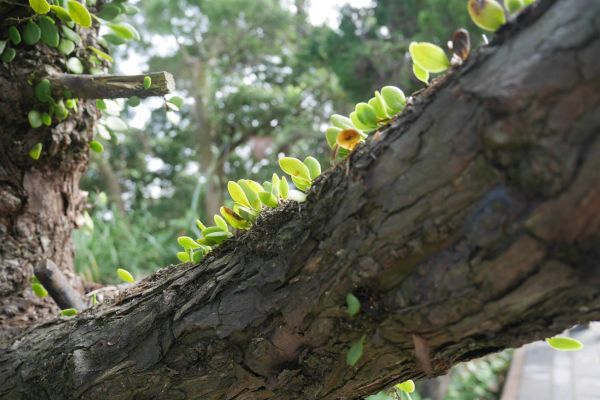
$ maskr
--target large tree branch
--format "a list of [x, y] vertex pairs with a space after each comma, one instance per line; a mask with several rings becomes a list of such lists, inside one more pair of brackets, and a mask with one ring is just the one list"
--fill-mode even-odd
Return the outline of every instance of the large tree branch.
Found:
[[[0, 354], [0, 396], [8, 398], [40, 398], [357, 399], [396, 381], [443, 373], [456, 362], [555, 334], [578, 322], [600, 318], [600, 69], [596, 68], [600, 47], [600, 3], [583, 0], [544, 1], [499, 34], [496, 41], [473, 55], [471, 60], [419, 96], [392, 127], [357, 150], [347, 162], [323, 174], [303, 205], [292, 203], [263, 215], [251, 230], [217, 248], [201, 265], [165, 268], [109, 303], [91, 308], [75, 318], [52, 320], [26, 333]], [[364, 353], [355, 368], [346, 366], [345, 357], [349, 344], [366, 334]], [[362, 302], [361, 314], [351, 319], [343, 310], [346, 293], [353, 292]]]

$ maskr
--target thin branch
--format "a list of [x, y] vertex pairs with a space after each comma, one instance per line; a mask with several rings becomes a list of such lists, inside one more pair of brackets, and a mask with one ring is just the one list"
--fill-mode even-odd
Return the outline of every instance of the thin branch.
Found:
[[[164, 72], [149, 73], [144, 75], [132, 75], [128, 76], [110, 75], [82, 75], [64, 74], [54, 75], [49, 78], [52, 85], [53, 94], [59, 98], [66, 97], [71, 97], [85, 99], [101, 99], [124, 98], [135, 96], [142, 98], [156, 96], [163, 96], [174, 91], [175, 87], [173, 76], [170, 73]], [[151, 77], [151, 87], [147, 89], [144, 88], [143, 81], [146, 76]]]
[[66, 277], [53, 261], [49, 260], [45, 260], [44, 262], [36, 266], [34, 270], [35, 275], [40, 282], [48, 292], [52, 298], [61, 309], [74, 308], [81, 311], [87, 307], [79, 294], [70, 285]]

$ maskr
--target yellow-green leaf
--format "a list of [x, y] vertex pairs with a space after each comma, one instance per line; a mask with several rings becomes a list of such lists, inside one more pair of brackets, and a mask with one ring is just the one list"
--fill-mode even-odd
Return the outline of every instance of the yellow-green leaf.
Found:
[[74, 22], [85, 28], [91, 27], [92, 23], [92, 19], [90, 14], [86, 7], [81, 3], [75, 0], [68, 0], [67, 7], [69, 14]]
[[73, 20], [72, 19], [67, 10], [60, 6], [56, 5], [50, 5], [50, 9], [55, 13], [58, 18], [65, 22], [70, 22]]
[[196, 242], [193, 238], [186, 236], [180, 236], [182, 237], [178, 237], [177, 241], [179, 245], [183, 247], [185, 250], [196, 249], [201, 247], [201, 245]]
[[178, 259], [182, 262], [190, 262], [190, 256], [188, 252], [177, 252], [176, 255]]
[[50, 4], [45, 0], [29, 0], [29, 3], [31, 7], [36, 13], [41, 14], [45, 14], [49, 12], [50, 10]]
[[396, 388], [404, 392], [409, 393], [413, 393], [415, 390], [415, 385], [414, 381], [410, 380], [406, 380], [408, 381], [405, 381], [395, 385]]
[[218, 215], [214, 215], [214, 221], [216, 225], [217, 226], [221, 229], [226, 232], [229, 232], [229, 230], [228, 226], [226, 222], [222, 217]]
[[371, 130], [376, 129], [377, 125], [377, 117], [375, 109], [370, 105], [366, 103], [362, 102], [356, 105], [355, 110], [356, 116], [363, 126], [367, 128], [366, 130]]
[[342, 128], [336, 127], [330, 127], [326, 130], [326, 134], [325, 132], [327, 142], [330, 148], [334, 147], [336, 143], [336, 139], [338, 135], [342, 130]]
[[29, 155], [32, 159], [37, 160], [40, 158], [43, 146], [42, 143], [38, 142], [33, 146], [29, 152]]
[[289, 175], [293, 177], [297, 177], [301, 178], [310, 182], [310, 172], [307, 166], [298, 159], [291, 157], [283, 157], [279, 159], [279, 165], [281, 169]]
[[121, 280], [122, 280], [129, 283], [135, 283], [135, 279], [132, 274], [128, 271], [122, 268], [118, 268], [117, 270], [117, 274]]
[[112, 57], [108, 54], [94, 47], [90, 46], [88, 46], [88, 49], [92, 51], [99, 57], [111, 63], [114, 61]]
[[103, 145], [99, 142], [95, 140], [92, 140], [89, 145], [92, 151], [96, 152], [97, 153], [102, 153], [104, 149]]
[[446, 54], [442, 48], [434, 44], [425, 42], [412, 42], [409, 47], [410, 54], [413, 61], [416, 64], [422, 69], [431, 73], [438, 73], [444, 71], [450, 67], [450, 62]]
[[507, 22], [503, 7], [495, 0], [469, 0], [467, 6], [469, 15], [475, 24], [482, 29], [485, 30], [494, 32]]
[[43, 298], [47, 296], [48, 294], [47, 290], [44, 287], [44, 286], [39, 283], [32, 283], [31, 288], [32, 286], [32, 290], [37, 297]]
[[285, 200], [286, 199], [288, 198], [289, 189], [289, 185], [286, 177], [282, 176], [279, 183], [279, 191], [281, 198]]
[[36, 110], [30, 110], [28, 114], [28, 120], [32, 128], [39, 128], [43, 123], [41, 113]]
[[245, 193], [241, 186], [237, 183], [233, 181], [228, 181], [228, 191], [233, 201], [249, 208], [253, 208], [252, 207]]
[[143, 80], [143, 85], [144, 89], [149, 89], [151, 87], [152, 83], [151, 77], [149, 76], [145, 76]]
[[258, 195], [262, 203], [271, 208], [276, 208], [278, 204], [277, 199], [275, 195], [269, 192], [262, 190]]
[[381, 89], [381, 95], [385, 101], [387, 107], [391, 114], [396, 114], [402, 111], [406, 104], [406, 98], [402, 90], [396, 87], [392, 86], [386, 86]]
[[69, 308], [61, 310], [60, 315], [69, 317], [77, 315], [78, 313], [77, 309], [73, 308]]
[[552, 338], [546, 339], [547, 344], [553, 348], [560, 351], [576, 351], [581, 349], [584, 347], [582, 343], [575, 339], [567, 337], [557, 336]]
[[418, 80], [426, 84], [428, 84], [429, 78], [429, 72], [425, 70], [420, 67], [415, 63], [413, 63], [413, 73]]
[[305, 158], [304, 163], [307, 167], [309, 171], [310, 177], [312, 179], [314, 179], [318, 177], [321, 173], [321, 166], [318, 160], [311, 156], [309, 156]]

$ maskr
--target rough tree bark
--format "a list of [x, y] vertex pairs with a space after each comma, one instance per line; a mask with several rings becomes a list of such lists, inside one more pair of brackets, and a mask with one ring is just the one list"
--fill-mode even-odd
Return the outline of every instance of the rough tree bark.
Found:
[[[443, 373], [457, 362], [552, 335], [576, 323], [600, 318], [600, 69], [596, 66], [600, 51], [600, 3], [583, 0], [543, 1], [501, 31], [491, 45], [476, 52], [469, 61], [422, 93], [392, 126], [359, 148], [348, 161], [326, 172], [315, 184], [305, 205], [291, 203], [263, 215], [251, 230], [223, 244], [200, 264], [165, 268], [113, 300], [90, 309], [73, 319], [57, 318], [28, 331], [0, 353], [0, 397], [11, 399], [45, 398], [62, 399], [358, 399], [399, 380]], [[349, 344], [366, 334], [364, 354], [355, 367], [346, 366], [345, 357]], [[350, 319], [344, 312], [345, 296], [352, 291], [362, 302], [361, 314]]]
[[[93, 102], [80, 100], [77, 112], [72, 110], [69, 118], [48, 128], [44, 127], [34, 129], [28, 124], [27, 113], [37, 105], [32, 85], [44, 78], [50, 78], [54, 97], [61, 98], [64, 90], [70, 90], [76, 98], [112, 98], [136, 95], [140, 97], [164, 95], [173, 89], [173, 77], [165, 72], [149, 74], [153, 79], [151, 89], [143, 90], [143, 76], [80, 76], [66, 75], [66, 57], [57, 50], [41, 44], [34, 46], [18, 45], [16, 58], [10, 63], [0, 63], [0, 347], [20, 331], [57, 313], [53, 300], [36, 298], [31, 291], [30, 282], [34, 267], [49, 260], [55, 263], [67, 276], [71, 285], [77, 290], [82, 291], [82, 282], [73, 272], [73, 255], [71, 236], [73, 228], [81, 224], [86, 195], [79, 190], [80, 177], [87, 167], [90, 141], [93, 135], [93, 127], [99, 115]], [[7, 37], [6, 30], [20, 18], [24, 21], [31, 11], [26, 1], [16, 2], [0, 1], [0, 40]], [[79, 31], [82, 41], [73, 54], [87, 60], [86, 46], [97, 46], [94, 29], [84, 29]], [[27, 153], [38, 142], [44, 144], [40, 160], [32, 160]]]

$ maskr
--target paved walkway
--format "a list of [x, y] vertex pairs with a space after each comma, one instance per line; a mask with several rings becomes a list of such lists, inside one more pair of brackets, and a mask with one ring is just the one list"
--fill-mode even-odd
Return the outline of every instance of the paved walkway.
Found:
[[569, 336], [580, 340], [585, 346], [582, 350], [575, 352], [564, 352], [553, 350], [543, 341], [530, 344], [518, 349], [514, 354], [513, 358], [501, 400], [600, 400], [600, 322], [594, 322], [589, 325], [588, 329], [577, 329], [565, 332], [564, 336]]

